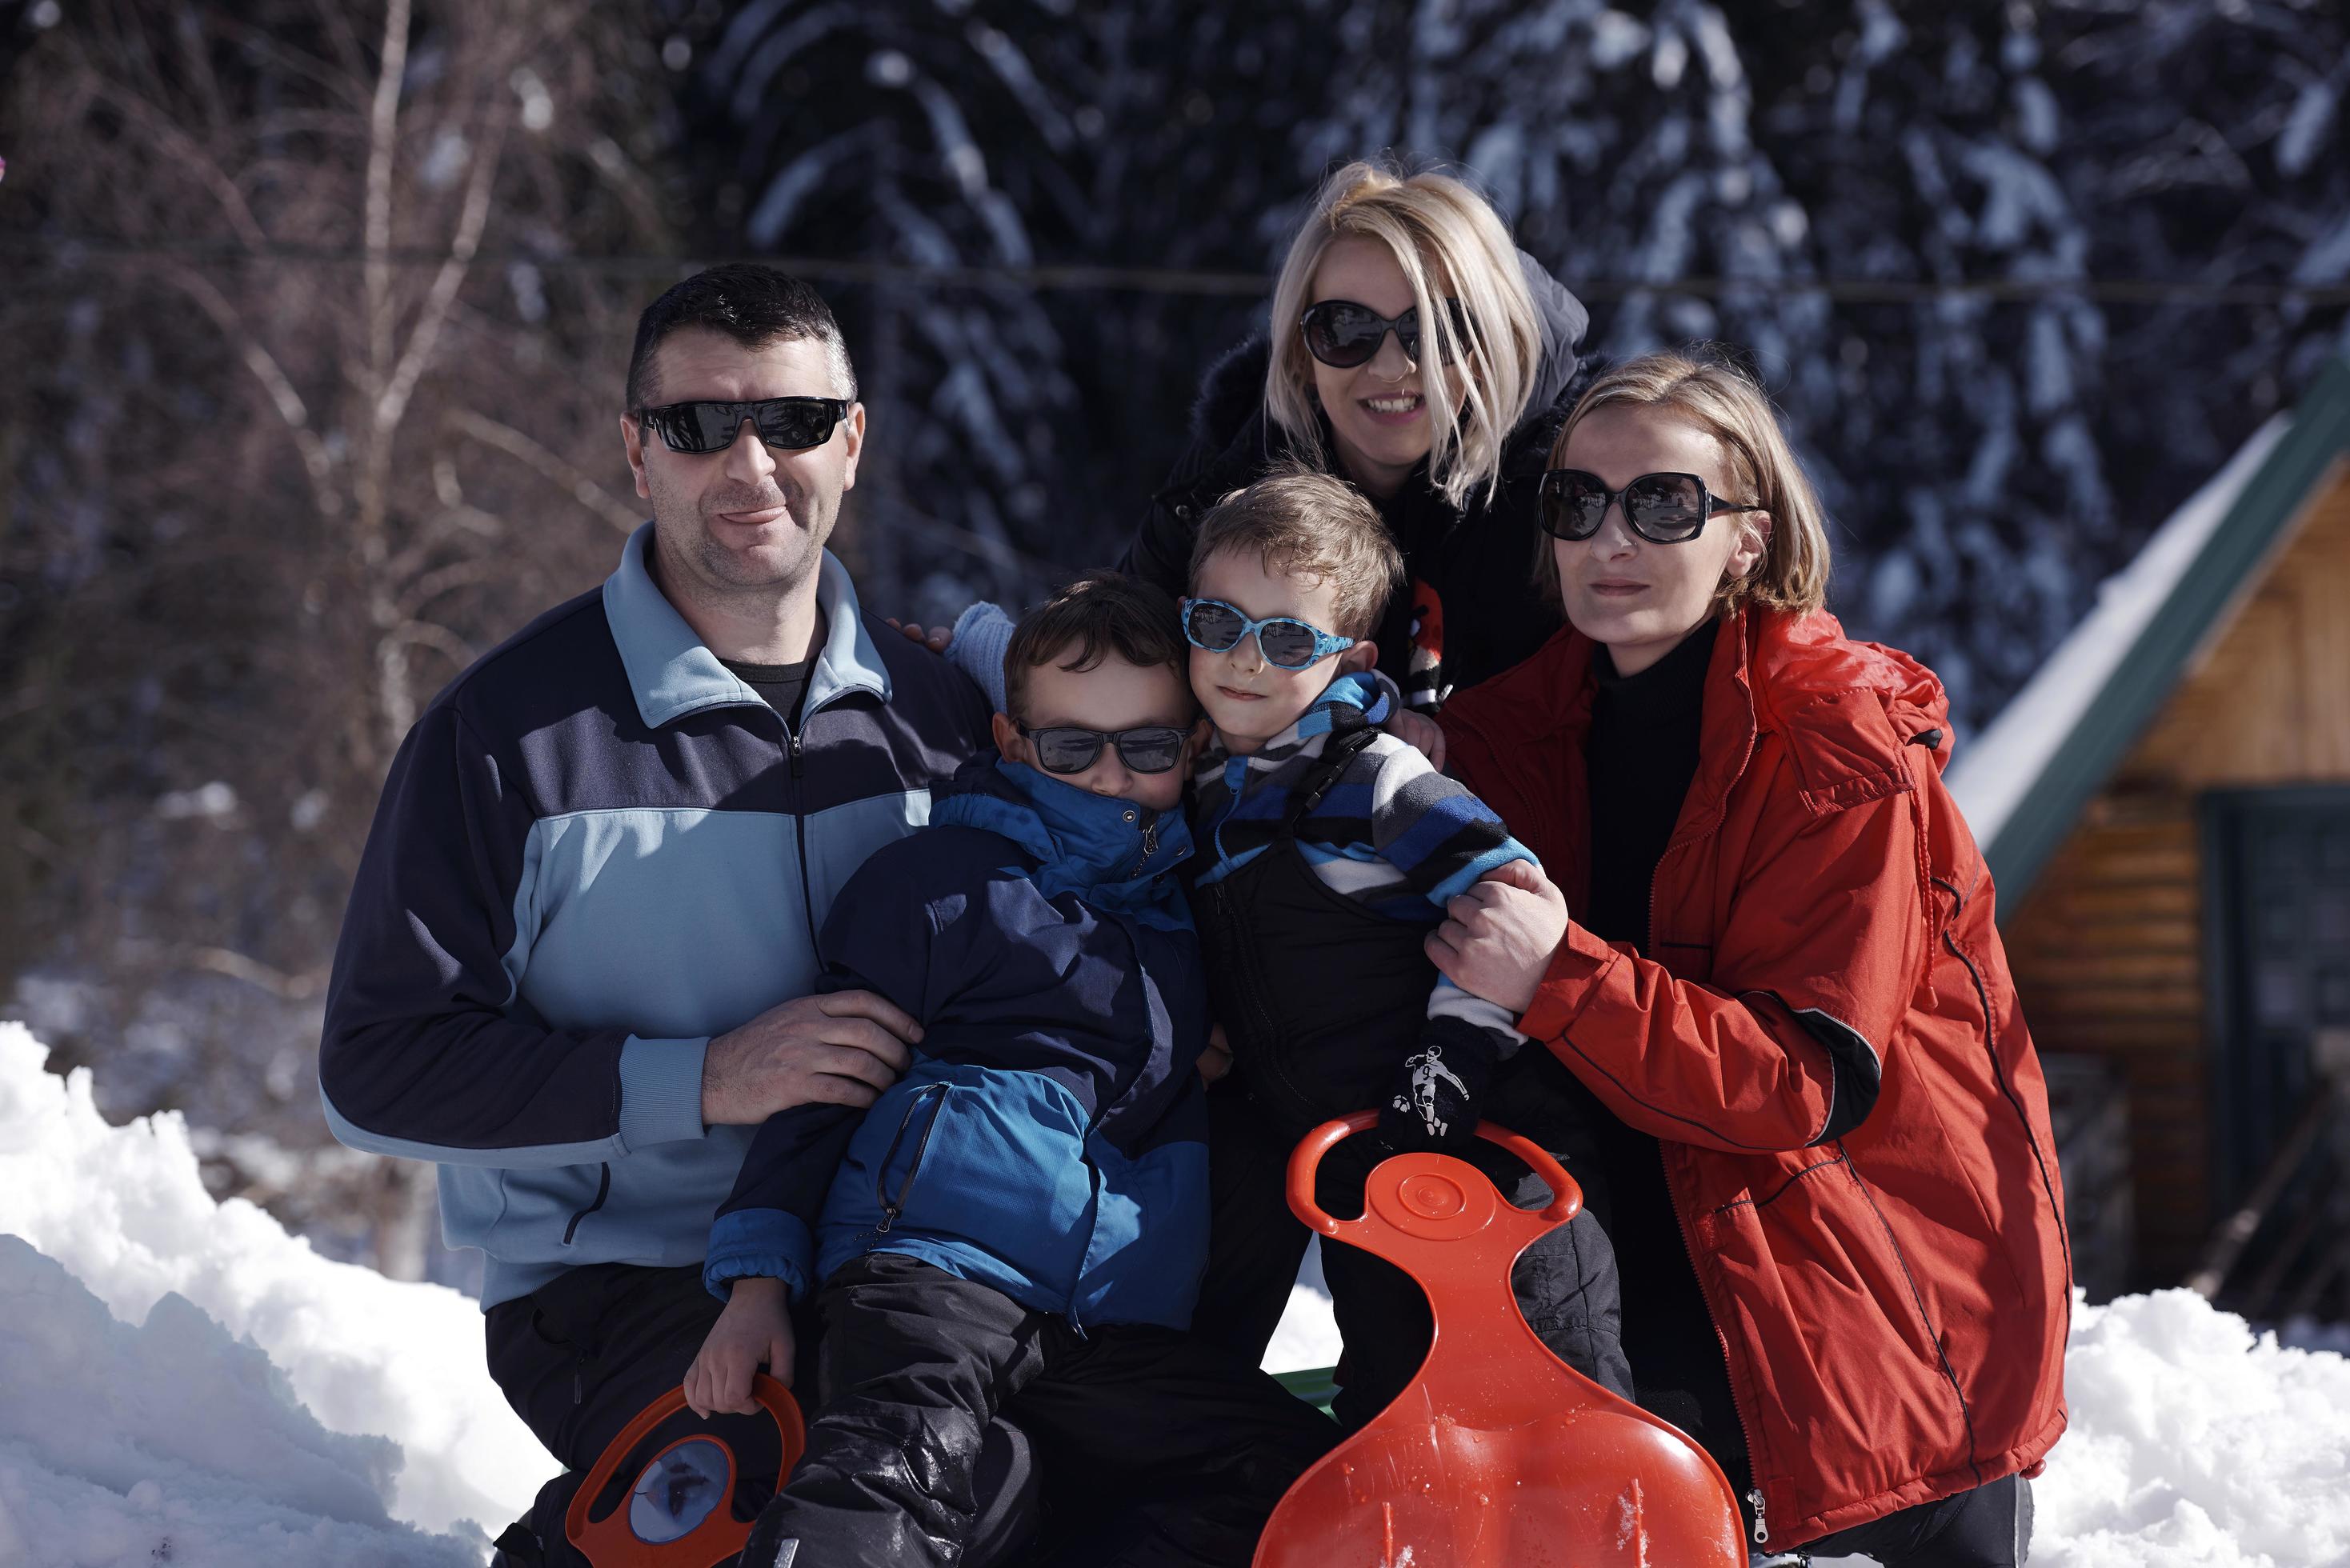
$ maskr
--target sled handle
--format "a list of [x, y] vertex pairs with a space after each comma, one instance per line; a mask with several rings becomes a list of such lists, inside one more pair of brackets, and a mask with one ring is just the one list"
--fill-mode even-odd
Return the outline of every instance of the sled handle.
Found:
[[[1377, 1127], [1380, 1114], [1366, 1110], [1321, 1124], [1303, 1137], [1291, 1155], [1287, 1176], [1287, 1195], [1292, 1210], [1314, 1230], [1326, 1236], [1337, 1236], [1344, 1223], [1326, 1213], [1315, 1199], [1316, 1175], [1323, 1158], [1346, 1138]], [[1560, 1223], [1572, 1220], [1584, 1205], [1581, 1187], [1548, 1151], [1526, 1137], [1489, 1120], [1479, 1121], [1474, 1135], [1508, 1150], [1525, 1162], [1553, 1190], [1554, 1199], [1538, 1216], [1544, 1220]]]
[[[627, 1498], [599, 1521], [589, 1521], [589, 1510], [632, 1453], [666, 1420], [688, 1407], [682, 1387], [672, 1388], [637, 1415], [599, 1455], [566, 1510], [565, 1536], [596, 1568], [639, 1568], [678, 1560], [674, 1554], [646, 1546], [629, 1527]], [[784, 1473], [787, 1474], [806, 1448], [805, 1424], [795, 1400], [785, 1386], [766, 1374], [754, 1373], [752, 1398], [775, 1421], [782, 1438]], [[752, 1524], [733, 1519], [728, 1507], [721, 1505], [700, 1525], [671, 1545], [677, 1552], [704, 1547], [718, 1553], [712, 1563], [731, 1561], [748, 1539]], [[738, 1459], [731, 1446], [721, 1442], [728, 1461], [723, 1498], [731, 1500], [739, 1479]], [[692, 1433], [665, 1446], [660, 1454], [702, 1438]], [[644, 1455], [645, 1465], [660, 1456]]]

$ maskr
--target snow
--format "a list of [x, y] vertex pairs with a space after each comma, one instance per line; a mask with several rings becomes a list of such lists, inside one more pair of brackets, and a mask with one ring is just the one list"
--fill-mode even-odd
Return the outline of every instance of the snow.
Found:
[[2272, 418], [2224, 467], [2164, 523], [2127, 567], [2105, 581], [2094, 607], [2043, 663], [2038, 672], [1981, 733], [1958, 744], [1947, 781], [1979, 844], [1991, 845], [2024, 800], [2229, 513], [2235, 500], [2290, 424], [2289, 415]]
[[463, 1520], [494, 1532], [521, 1514], [555, 1465], [487, 1378], [479, 1304], [443, 1286], [393, 1282], [366, 1268], [326, 1260], [250, 1202], [216, 1203], [203, 1189], [187, 1127], [169, 1112], [110, 1128], [98, 1114], [87, 1069], [61, 1078], [41, 1068], [47, 1053], [21, 1024], [0, 1023], [0, 1566], [149, 1563], [167, 1534], [173, 1563], [479, 1563], [487, 1553]]
[[[288, 1565], [472, 1568], [488, 1555], [484, 1532], [520, 1514], [553, 1463], [506, 1408], [484, 1372], [477, 1308], [445, 1287], [396, 1283], [318, 1256], [251, 1204], [206, 1196], [185, 1126], [170, 1113], [110, 1128], [97, 1114], [87, 1070], [60, 1078], [43, 1070], [47, 1052], [22, 1025], [0, 1023], [0, 1568]], [[2074, 1424], [2036, 1486], [2035, 1568], [2350, 1568], [2350, 1364], [2337, 1350], [2289, 1348], [2186, 1291], [2076, 1306], [2067, 1370]], [[1276, 1367], [1328, 1366], [1337, 1345], [1315, 1259], [1310, 1257], [1266, 1365]], [[2308, 1324], [2292, 1334], [2311, 1345], [2350, 1344], [2346, 1331]]]

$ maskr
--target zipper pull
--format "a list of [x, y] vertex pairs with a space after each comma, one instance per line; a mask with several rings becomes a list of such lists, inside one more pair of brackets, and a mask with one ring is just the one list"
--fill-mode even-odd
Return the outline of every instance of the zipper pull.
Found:
[[1754, 1518], [1752, 1539], [1757, 1545], [1767, 1544], [1768, 1537], [1764, 1495], [1759, 1486], [1747, 1492], [1746, 1498], [1752, 1507]]
[[801, 740], [799, 734], [786, 728], [790, 773], [792, 777], [796, 778], [802, 776], [802, 761]]
[[894, 1222], [901, 1211], [898, 1205], [894, 1203], [885, 1206], [882, 1217], [875, 1228], [876, 1236], [888, 1234], [894, 1226]]
[[1146, 861], [1159, 851], [1159, 821], [1155, 815], [1145, 826], [1142, 837], [1143, 857]]

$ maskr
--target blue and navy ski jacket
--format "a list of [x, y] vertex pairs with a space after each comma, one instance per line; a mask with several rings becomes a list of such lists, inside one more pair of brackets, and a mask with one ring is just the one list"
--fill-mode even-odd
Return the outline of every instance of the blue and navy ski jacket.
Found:
[[914, 1015], [925, 1031], [907, 1074], [868, 1109], [806, 1105], [765, 1123], [711, 1233], [703, 1277], [717, 1294], [743, 1275], [778, 1276], [799, 1297], [851, 1258], [877, 1250], [911, 1256], [1077, 1324], [1142, 1323], [1187, 1327], [1206, 1257], [1208, 1209], [1205, 1101], [1196, 1069], [1209, 1023], [1198, 944], [1173, 869], [1192, 849], [1182, 816], [1085, 792], [1019, 763], [983, 758], [964, 768], [920, 835], [876, 852], [836, 904], [824, 929], [827, 987], [873, 989]]
[[319, 1079], [330, 1127], [348, 1145], [437, 1162], [446, 1238], [487, 1252], [484, 1306], [526, 1293], [571, 1266], [612, 1262], [666, 1266], [695, 1264], [754, 1128], [702, 1126], [702, 1058], [709, 1039], [815, 987], [822, 966], [817, 933], [837, 893], [870, 854], [928, 822], [932, 790], [986, 743], [988, 705], [977, 689], [937, 657], [863, 617], [846, 569], [827, 555], [817, 593], [827, 624], [795, 730], [722, 664], [662, 595], [645, 566], [651, 524], [634, 534], [603, 587], [552, 610], [465, 671], [428, 707], [395, 757], [352, 892], [328, 995]]

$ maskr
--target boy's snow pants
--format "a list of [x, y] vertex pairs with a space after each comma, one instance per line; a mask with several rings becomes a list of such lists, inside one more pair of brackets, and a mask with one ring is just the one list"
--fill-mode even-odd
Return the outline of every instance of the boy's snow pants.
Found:
[[1050, 1451], [1054, 1467], [1082, 1467], [1087, 1486], [1055, 1490], [1088, 1491], [1098, 1503], [1084, 1520], [1055, 1519], [1053, 1562], [1097, 1568], [1224, 1564], [1246, 1568], [1265, 1520], [1290, 1483], [1338, 1439], [1336, 1426], [1264, 1374], [1177, 1330], [1128, 1324], [1075, 1329], [1064, 1319], [1024, 1307], [1001, 1293], [905, 1256], [875, 1252], [842, 1267], [819, 1293], [818, 1402], [806, 1458], [757, 1523], [744, 1563], [795, 1563], [808, 1568], [949, 1566], [959, 1563], [978, 1517], [974, 1478], [984, 1429], [1001, 1412]]

